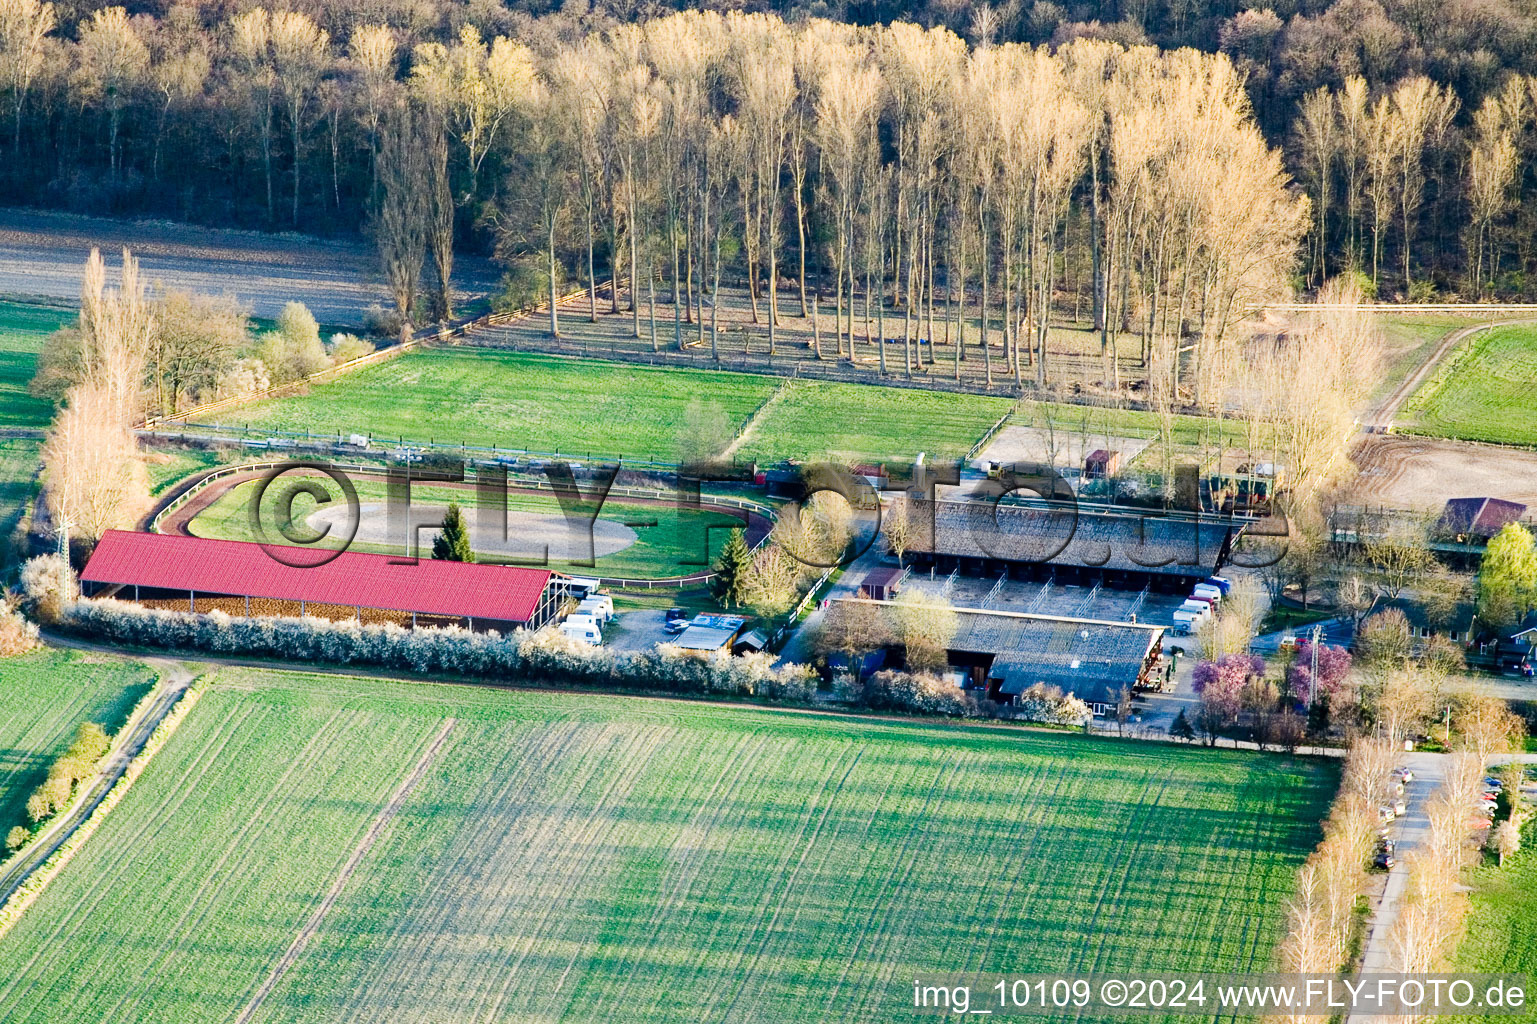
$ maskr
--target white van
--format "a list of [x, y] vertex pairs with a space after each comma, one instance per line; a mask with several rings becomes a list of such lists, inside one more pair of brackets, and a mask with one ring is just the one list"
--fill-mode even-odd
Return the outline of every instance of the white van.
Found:
[[561, 625], [587, 628], [588, 627], [601, 630], [602, 624], [595, 615], [579, 611], [567, 617]]
[[602, 642], [601, 630], [589, 620], [585, 622], [569, 620], [561, 625], [560, 630], [563, 635], [571, 639], [594, 646], [601, 646]]
[[1223, 596], [1221, 590], [1216, 586], [1202, 583], [1195, 586], [1192, 592], [1193, 596], [1198, 597], [1210, 598], [1215, 602], [1219, 602]]
[[1210, 613], [1210, 605], [1202, 601], [1188, 599], [1176, 610], [1194, 613], [1200, 616], [1203, 616]]
[[605, 624], [614, 617], [613, 599], [607, 595], [592, 595], [581, 601], [575, 614], [589, 614], [601, 623]]

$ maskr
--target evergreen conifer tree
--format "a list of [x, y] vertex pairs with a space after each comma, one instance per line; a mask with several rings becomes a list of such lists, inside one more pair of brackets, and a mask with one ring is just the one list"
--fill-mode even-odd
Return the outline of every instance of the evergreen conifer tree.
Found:
[[752, 560], [752, 552], [745, 539], [744, 531], [739, 528], [733, 530], [714, 567], [717, 575], [711, 586], [716, 598], [727, 608], [739, 606], [745, 601], [748, 576]]
[[432, 559], [464, 562], [473, 562], [474, 558], [470, 543], [468, 529], [457, 503], [450, 503], [443, 518], [441, 532], [433, 543]]

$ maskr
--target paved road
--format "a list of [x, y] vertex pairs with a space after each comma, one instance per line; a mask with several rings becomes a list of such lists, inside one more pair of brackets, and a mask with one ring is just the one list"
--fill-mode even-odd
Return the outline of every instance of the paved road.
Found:
[[[876, 538], [861, 555], [848, 565], [838, 580], [824, 595], [823, 600], [856, 596], [859, 586], [870, 571], [886, 564], [885, 544]], [[793, 662], [809, 663], [814, 660], [811, 644], [825, 613], [820, 605], [811, 611], [785, 644], [777, 664], [781, 665]], [[861, 521], [860, 544], [870, 539], [871, 527]]]
[[[65, 814], [52, 821], [0, 878], [0, 904], [7, 900], [16, 889], [64, 843], [93, 812], [121, 777], [129, 764], [180, 698], [196, 676], [182, 663], [168, 658], [127, 655], [150, 665], [160, 676], [155, 698], [121, 730], [87, 794]], [[50, 635], [45, 638], [53, 646], [118, 653], [111, 648]]]
[[[1369, 919], [1366, 943], [1363, 954], [1363, 973], [1395, 971], [1391, 949], [1392, 928], [1401, 910], [1403, 897], [1408, 884], [1408, 869], [1403, 859], [1417, 847], [1427, 841], [1430, 827], [1426, 809], [1428, 799], [1443, 781], [1447, 755], [1434, 753], [1404, 753], [1399, 763], [1407, 765], [1416, 776], [1405, 788], [1406, 813], [1394, 823], [1394, 836], [1397, 841], [1397, 864], [1390, 870], [1383, 896]], [[1348, 1024], [1368, 1022], [1372, 1019], [1353, 1014]]]
[[1288, 637], [1295, 640], [1310, 639], [1315, 625], [1323, 627], [1323, 644], [1331, 646], [1349, 646], [1353, 639], [1354, 630], [1349, 619], [1345, 617], [1336, 617], [1318, 622], [1257, 636], [1250, 644], [1251, 652], [1259, 654], [1272, 654], [1279, 650], [1281, 642]]

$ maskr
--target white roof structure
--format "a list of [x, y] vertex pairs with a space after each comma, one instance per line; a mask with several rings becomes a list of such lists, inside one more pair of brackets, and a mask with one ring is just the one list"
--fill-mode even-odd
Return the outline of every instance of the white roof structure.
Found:
[[718, 650], [727, 645], [734, 639], [745, 623], [745, 618], [737, 616], [699, 614], [672, 643], [682, 649], [709, 652]]

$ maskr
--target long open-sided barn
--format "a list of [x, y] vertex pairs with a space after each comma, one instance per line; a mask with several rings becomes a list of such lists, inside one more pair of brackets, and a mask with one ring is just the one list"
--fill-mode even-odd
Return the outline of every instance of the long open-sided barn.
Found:
[[294, 566], [277, 559], [262, 544], [111, 530], [102, 537], [80, 577], [86, 596], [128, 599], [152, 606], [199, 612], [218, 609], [232, 615], [301, 615], [409, 625], [459, 625], [478, 630], [540, 627], [556, 616], [566, 592], [565, 581], [546, 569], [430, 560], [409, 561], [387, 555], [345, 551], [319, 564]]

